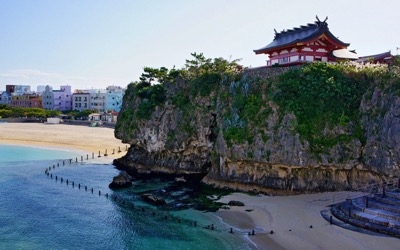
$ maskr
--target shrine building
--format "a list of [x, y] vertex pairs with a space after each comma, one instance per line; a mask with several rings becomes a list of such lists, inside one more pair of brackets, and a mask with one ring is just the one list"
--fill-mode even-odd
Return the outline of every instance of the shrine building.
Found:
[[273, 41], [264, 47], [253, 51], [257, 54], [264, 54], [268, 55], [267, 66], [282, 65], [286, 66], [300, 64], [308, 62], [320, 61], [327, 62], [333, 62], [347, 60], [355, 60], [359, 59], [356, 53], [347, 49], [350, 44], [340, 40], [329, 31], [327, 20], [321, 21], [316, 17], [317, 21], [312, 24], [303, 25], [289, 30], [284, 30], [278, 33], [275, 29], [275, 36]]

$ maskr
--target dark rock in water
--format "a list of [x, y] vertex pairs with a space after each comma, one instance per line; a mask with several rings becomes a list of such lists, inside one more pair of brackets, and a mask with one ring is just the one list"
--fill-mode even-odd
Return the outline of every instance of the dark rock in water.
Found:
[[142, 194], [141, 197], [144, 201], [149, 203], [153, 205], [159, 206], [160, 205], [165, 205], [166, 203], [167, 202], [163, 199], [155, 196], [151, 194]]
[[114, 189], [118, 189], [122, 188], [131, 187], [132, 185], [132, 177], [124, 171], [121, 171], [121, 173], [113, 178], [113, 181], [109, 184], [109, 188]]
[[228, 205], [233, 206], [244, 206], [244, 203], [243, 203], [239, 201], [230, 201], [229, 200]]

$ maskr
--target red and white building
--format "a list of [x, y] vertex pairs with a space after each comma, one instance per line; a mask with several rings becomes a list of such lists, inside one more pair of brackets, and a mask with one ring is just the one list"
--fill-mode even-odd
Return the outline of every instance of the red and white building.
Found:
[[317, 61], [332, 62], [343, 60], [357, 60], [358, 58], [356, 53], [347, 49], [350, 44], [340, 40], [330, 32], [326, 20], [320, 21], [317, 16], [317, 20], [314, 24], [309, 24], [280, 32], [279, 33], [275, 31], [275, 36], [273, 41], [264, 47], [253, 51], [257, 54], [264, 54], [268, 55], [267, 66], [280, 65], [285, 65], [285, 66]]

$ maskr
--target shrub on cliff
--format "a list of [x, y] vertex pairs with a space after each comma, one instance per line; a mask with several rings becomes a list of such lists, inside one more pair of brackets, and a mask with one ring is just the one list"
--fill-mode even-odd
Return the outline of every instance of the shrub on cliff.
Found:
[[[322, 63], [312, 63], [289, 71], [281, 75], [272, 85], [272, 90], [268, 93], [270, 98], [279, 105], [281, 115], [291, 112], [295, 115], [298, 123], [296, 129], [302, 138], [307, 140], [315, 151], [323, 150], [336, 144], [340, 139], [345, 140], [356, 138], [362, 141], [362, 129], [359, 123], [359, 108], [361, 101], [363, 95], [370, 86], [372, 79], [377, 80], [386, 74], [387, 70], [386, 66], [372, 65], [371, 66], [353, 63], [334, 64]], [[347, 133], [340, 136], [342, 137], [324, 135], [323, 131], [326, 127], [331, 128], [337, 125], [339, 125], [349, 130], [354, 130], [353, 134]]]

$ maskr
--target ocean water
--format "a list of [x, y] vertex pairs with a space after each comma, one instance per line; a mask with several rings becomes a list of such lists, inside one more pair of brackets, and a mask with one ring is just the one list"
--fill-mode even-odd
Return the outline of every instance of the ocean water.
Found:
[[[81, 164], [79, 152], [56, 150], [41, 148], [0, 145], [0, 249], [254, 249], [253, 245], [246, 241], [243, 235], [228, 234], [229, 226], [223, 223], [213, 214], [190, 210], [171, 212], [162, 211], [133, 199], [135, 188], [115, 192], [109, 189], [108, 185], [118, 172], [105, 158], [86, 161]], [[215, 224], [215, 230], [205, 229], [203, 227], [211, 224]], [[141, 190], [158, 187], [150, 186], [135, 187]], [[133, 209], [130, 204], [131, 200], [136, 203]], [[50, 167], [49, 176], [44, 172]], [[72, 164], [66, 159], [73, 159]], [[74, 161], [78, 156], [78, 164]], [[65, 166], [61, 165], [64, 159]], [[194, 221], [198, 224], [195, 228]], [[168, 184], [160, 183], [160, 186]], [[84, 186], [88, 187], [86, 192]], [[177, 217], [181, 218], [179, 223]]]

